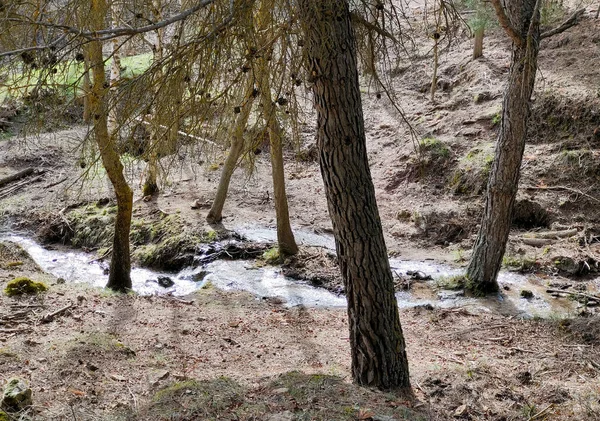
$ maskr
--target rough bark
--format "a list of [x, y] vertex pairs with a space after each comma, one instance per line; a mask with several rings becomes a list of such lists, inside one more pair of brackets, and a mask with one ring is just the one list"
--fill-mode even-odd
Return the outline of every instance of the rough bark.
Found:
[[218, 223], [222, 221], [222, 213], [228, 192], [231, 178], [237, 166], [239, 160], [244, 150], [244, 134], [250, 115], [254, 98], [252, 94], [254, 89], [253, 80], [250, 78], [246, 91], [244, 102], [236, 119], [234, 127], [231, 136], [231, 146], [222, 170], [216, 195], [206, 219], [210, 223]]
[[319, 152], [319, 161], [333, 227], [339, 264], [347, 293], [353, 380], [359, 384], [384, 389], [408, 388], [410, 384], [406, 351], [386, 248], [367, 157], [363, 115], [356, 60], [356, 43], [351, 24], [347, 0], [333, 0], [325, 2], [299, 0], [300, 15], [306, 40], [306, 57], [317, 113], [317, 144]]
[[506, 16], [514, 24], [517, 35], [523, 39], [522, 43], [514, 43], [508, 85], [504, 98], [501, 125], [496, 146], [496, 151], [489, 178], [484, 212], [482, 222], [467, 271], [468, 287], [479, 295], [498, 291], [497, 276], [501, 266], [510, 230], [513, 208], [517, 192], [521, 165], [527, 134], [527, 125], [530, 114], [530, 102], [533, 91], [537, 66], [540, 33], [539, 24], [539, 0], [509, 0], [506, 4]]
[[[104, 58], [102, 52], [102, 44], [98, 41], [91, 41], [86, 47], [93, 75], [91, 92], [89, 97], [91, 113], [93, 117], [93, 130], [99, 149], [103, 165], [115, 191], [117, 202], [117, 210], [113, 250], [107, 287], [119, 291], [126, 291], [132, 287], [130, 275], [131, 268], [129, 235], [132, 215], [133, 199], [133, 194], [123, 174], [123, 166], [120, 160], [115, 140], [108, 131], [108, 109], [107, 100], [108, 88], [106, 82]], [[106, 17], [107, 7], [105, 0], [92, 0], [90, 22], [93, 30], [103, 29], [104, 21]]]

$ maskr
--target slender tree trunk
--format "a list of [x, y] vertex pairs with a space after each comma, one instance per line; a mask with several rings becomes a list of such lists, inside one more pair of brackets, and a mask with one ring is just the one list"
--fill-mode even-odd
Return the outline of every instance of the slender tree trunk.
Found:
[[272, 36], [272, 20], [273, 2], [268, 0], [262, 0], [257, 19], [258, 34], [260, 34], [260, 41], [264, 51], [257, 60], [258, 73], [257, 77], [260, 82], [260, 93], [263, 106], [263, 115], [269, 134], [274, 200], [276, 213], [278, 246], [280, 255], [287, 256], [297, 254], [298, 248], [291, 227], [285, 183], [285, 176], [283, 150], [284, 133], [277, 118], [275, 105], [272, 99], [269, 65], [267, 56], [271, 54], [272, 47], [267, 46]]
[[247, 126], [254, 99], [252, 94], [254, 87], [252, 78], [249, 78], [246, 94], [243, 99], [244, 103], [241, 107], [240, 112], [237, 117], [235, 123], [231, 136], [232, 137], [230, 150], [222, 170], [216, 195], [209, 212], [206, 220], [210, 223], [217, 223], [222, 221], [222, 213], [232, 176], [237, 166], [244, 149], [245, 144], [244, 139], [244, 132]]
[[[118, 123], [117, 119], [118, 109], [117, 105], [118, 101], [118, 83], [120, 79], [121, 71], [120, 72], [121, 64], [119, 46], [119, 38], [115, 38], [110, 41], [112, 58], [110, 70], [110, 76], [109, 81], [111, 95], [114, 100], [112, 105], [109, 110], [108, 115], [108, 128], [110, 135], [118, 139]], [[121, 6], [119, 1], [114, 1], [110, 4], [112, 27], [115, 28], [119, 27], [121, 12], [122, 14]]]
[[501, 125], [496, 147], [496, 151], [489, 178], [484, 212], [482, 222], [467, 271], [468, 288], [478, 294], [492, 293], [498, 291], [497, 276], [501, 266], [510, 231], [513, 207], [517, 192], [521, 165], [527, 134], [527, 125], [530, 114], [530, 100], [533, 92], [536, 73], [540, 34], [539, 25], [539, 0], [507, 0], [506, 9], [509, 20], [515, 24], [517, 33], [524, 39], [522, 45], [513, 44], [512, 58], [507, 89], [504, 98]]
[[474, 33], [474, 40], [473, 59], [477, 59], [483, 56], [483, 44], [485, 29], [482, 25], [481, 27], [477, 28]]
[[[94, 133], [99, 149], [103, 165], [112, 184], [117, 198], [117, 211], [111, 263], [107, 287], [119, 291], [131, 289], [132, 285], [130, 275], [131, 268], [129, 235], [132, 215], [133, 199], [132, 191], [124, 177], [122, 164], [117, 149], [115, 140], [108, 131], [108, 110], [107, 99], [108, 89], [106, 85], [105, 68], [101, 41], [92, 41], [86, 46], [93, 73], [93, 79], [90, 97], [90, 108], [94, 124]], [[107, 10], [106, 0], [91, 0], [91, 30], [98, 30], [103, 29]]]
[[356, 59], [356, 41], [352, 28], [347, 0], [332, 0], [324, 2], [309, 0], [298, 0], [301, 20], [306, 41], [306, 56], [308, 60], [308, 73], [312, 82], [318, 123], [317, 140], [320, 166], [336, 243], [338, 259], [347, 294], [353, 379], [359, 384], [383, 389], [410, 388], [408, 364], [389, 262], [367, 157], [365, 133]]
[[83, 86], [84, 95], [83, 104], [83, 120], [86, 124], [91, 122], [91, 114], [89, 100], [90, 92], [91, 88], [90, 71], [90, 67], [89, 58], [87, 53], [84, 49], [84, 62], [83, 60], [84, 65], [83, 82], [82, 80]]

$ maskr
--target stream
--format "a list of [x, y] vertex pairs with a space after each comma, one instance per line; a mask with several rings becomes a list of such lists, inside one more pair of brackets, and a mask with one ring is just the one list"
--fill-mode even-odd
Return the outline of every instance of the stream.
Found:
[[[159, 272], [142, 268], [133, 268], [131, 274], [134, 291], [142, 295], [170, 293], [179, 296], [187, 295], [209, 284], [223, 290], [241, 290], [249, 292], [260, 298], [279, 297], [287, 306], [328, 307], [344, 307], [347, 303], [345, 297], [311, 285], [284, 277], [277, 266], [259, 267], [251, 260], [218, 260], [201, 267], [184, 269], [178, 273]], [[491, 312], [527, 318], [565, 316], [577, 312], [577, 302], [566, 299], [556, 299], [546, 292], [546, 279], [539, 275], [527, 276], [502, 270], [498, 278], [503, 293], [495, 297], [479, 298], [464, 297], [461, 291], [447, 291], [436, 288], [436, 279], [460, 274], [462, 269], [430, 261], [409, 261], [390, 258], [390, 264], [396, 275], [407, 276], [407, 271], [418, 271], [430, 276], [432, 280], [415, 282], [411, 290], [396, 293], [400, 309], [421, 306], [431, 306], [439, 308], [463, 307], [476, 311]], [[0, 240], [15, 242], [24, 248], [42, 269], [69, 282], [83, 282], [102, 288], [107, 284], [106, 263], [96, 262], [93, 254], [67, 249], [47, 249], [25, 236], [10, 234], [1, 236]], [[335, 252], [335, 244], [332, 236], [298, 229], [295, 233], [299, 245], [321, 247]], [[235, 230], [248, 240], [253, 242], [274, 243], [276, 239], [275, 229], [244, 226]], [[165, 289], [157, 283], [158, 276], [168, 276], [174, 281], [174, 285]], [[527, 299], [521, 297], [520, 292], [524, 289], [532, 291], [535, 297]], [[597, 287], [598, 279], [591, 283]]]

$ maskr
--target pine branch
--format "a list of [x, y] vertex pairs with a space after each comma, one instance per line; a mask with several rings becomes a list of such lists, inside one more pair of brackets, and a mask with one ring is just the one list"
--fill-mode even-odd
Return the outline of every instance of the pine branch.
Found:
[[582, 8], [573, 13], [571, 16], [558, 27], [551, 30], [545, 32], [541, 34], [540, 38], [542, 39], [550, 37], [559, 34], [572, 27], [578, 24], [580, 19], [585, 13], [585, 8]]
[[501, 4], [501, 0], [491, 0], [497, 15], [500, 25], [517, 46], [522, 47], [525, 42], [524, 38], [522, 37], [512, 25], [507, 16], [504, 9], [503, 5]]

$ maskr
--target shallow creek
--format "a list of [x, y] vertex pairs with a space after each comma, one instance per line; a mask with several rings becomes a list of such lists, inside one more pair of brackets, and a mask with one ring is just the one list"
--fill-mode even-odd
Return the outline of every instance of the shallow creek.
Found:
[[[214, 287], [224, 290], [242, 290], [250, 292], [259, 298], [270, 297], [279, 297], [289, 306], [303, 305], [310, 307], [342, 307], [346, 305], [345, 297], [311, 285], [284, 277], [278, 267], [257, 267], [253, 261], [218, 260], [201, 267], [185, 269], [178, 273], [164, 273], [136, 267], [132, 271], [133, 290], [142, 295], [171, 293], [175, 295], [186, 295], [205, 286], [209, 281]], [[577, 302], [563, 298], [557, 299], [545, 292], [548, 279], [536, 275], [528, 276], [502, 271], [498, 280], [504, 292], [496, 297], [481, 299], [464, 297], [460, 292], [436, 289], [436, 279], [460, 274], [462, 269], [430, 261], [404, 261], [391, 258], [390, 263], [393, 271], [402, 276], [406, 276], [407, 271], [418, 271], [430, 276], [433, 280], [415, 282], [411, 290], [397, 293], [399, 308], [405, 308], [428, 305], [441, 308], [463, 307], [478, 311], [491, 312], [524, 317], [541, 317], [562, 316], [577, 311]], [[42, 269], [69, 282], [84, 282], [101, 288], [105, 285], [108, 277], [105, 273], [106, 265], [96, 261], [93, 254], [66, 249], [46, 249], [27, 237], [16, 235], [4, 235], [1, 239], [15, 242], [22, 246], [32, 257]], [[321, 247], [334, 251], [335, 244], [332, 236], [299, 230], [294, 233], [300, 245]], [[272, 243], [276, 240], [276, 230], [267, 228], [240, 227], [235, 230], [250, 241]], [[172, 287], [163, 288], [156, 281], [159, 276], [169, 276], [175, 283]], [[522, 289], [532, 290], [534, 297], [529, 299], [519, 297]], [[597, 280], [591, 282], [592, 286], [597, 286]]]

